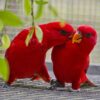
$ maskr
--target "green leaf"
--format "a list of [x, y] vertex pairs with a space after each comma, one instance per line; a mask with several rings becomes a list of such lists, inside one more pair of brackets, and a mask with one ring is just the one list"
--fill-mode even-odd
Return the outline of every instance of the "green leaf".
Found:
[[22, 20], [15, 14], [12, 12], [5, 10], [0, 10], [0, 20], [3, 20], [1, 21], [5, 24], [3, 25], [16, 26], [22, 26], [23, 24]]
[[24, 0], [24, 6], [25, 14], [27, 15], [31, 15], [31, 0]]
[[0, 56], [0, 76], [4, 79], [2, 80], [7, 81], [9, 77], [9, 71], [10, 73], [8, 63], [6, 59], [5, 58], [1, 58]]
[[2, 30], [4, 26], [2, 20], [0, 20], [0, 32]]
[[35, 20], [39, 19], [39, 17], [40, 19], [43, 13], [43, 10], [44, 6], [43, 5], [39, 5], [37, 9], [36, 16], [35, 15]]
[[6, 34], [4, 34], [1, 39], [2, 43], [2, 48], [7, 49], [10, 45], [10, 39], [8, 35]]
[[38, 26], [34, 27], [36, 28], [36, 35], [40, 43], [42, 41], [43, 37], [43, 33], [40, 27]]
[[[41, 42], [43, 37], [43, 33], [40, 27], [38, 26], [35, 27], [36, 33], [36, 35], [39, 41], [40, 42]], [[34, 33], [34, 27], [32, 27], [32, 28], [27, 36], [25, 41], [26, 45], [27, 47]]]
[[29, 43], [31, 38], [32, 38], [32, 37], [34, 33], [34, 28], [33, 26], [31, 30], [30, 30], [28, 35], [27, 36], [25, 41], [26, 45], [27, 47]]
[[48, 4], [48, 1], [47, 0], [43, 1], [45, 0], [35, 0], [35, 3], [39, 5], [43, 5]]
[[44, 5], [48, 3], [48, 1], [40, 0], [37, 0], [35, 1], [37, 5], [38, 3], [37, 12], [36, 10], [35, 20], [36, 20], [42, 17], [43, 13]]
[[57, 17], [58, 16], [58, 12], [57, 12], [56, 8], [50, 5], [49, 4], [49, 9], [54, 16]]

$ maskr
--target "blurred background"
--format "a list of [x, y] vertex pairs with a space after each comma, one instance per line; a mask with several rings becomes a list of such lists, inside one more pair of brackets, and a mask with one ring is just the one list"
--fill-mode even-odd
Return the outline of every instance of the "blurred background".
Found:
[[[49, 2], [43, 8], [43, 13], [41, 19], [35, 21], [36, 24], [41, 24], [54, 21], [64, 20], [69, 23], [73, 25], [74, 28], [81, 24], [86, 24], [91, 25], [96, 28], [96, 29], [98, 33], [98, 39], [97, 44], [95, 48], [91, 54], [91, 64], [100, 64], [100, 32], [100, 0], [46, 0]], [[11, 11], [15, 12], [25, 23], [23, 27], [14, 28], [6, 26], [3, 30], [3, 32], [1, 33], [0, 34], [4, 33], [10, 34], [9, 35], [12, 40], [16, 35], [17, 35], [19, 31], [26, 27], [30, 26], [31, 24], [31, 17], [26, 16], [23, 9], [23, 0], [6, 0], [0, 0], [0, 9], [4, 9], [4, 8]], [[52, 49], [50, 49], [47, 53], [46, 61], [49, 62], [51, 62], [51, 56], [50, 56]], [[34, 11], [40, 10], [38, 8], [37, 10], [37, 5], [34, 4]], [[49, 10], [51, 4], [53, 8], [54, 7], [52, 10], [53, 10], [53, 12], [52, 14]], [[5, 2], [5, 1], [6, 1], [6, 5]]]

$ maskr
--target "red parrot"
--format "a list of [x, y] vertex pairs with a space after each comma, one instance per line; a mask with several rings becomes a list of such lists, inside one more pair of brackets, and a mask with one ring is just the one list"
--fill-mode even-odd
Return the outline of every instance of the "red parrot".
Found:
[[64, 44], [59, 46], [55, 46], [53, 49], [52, 54], [53, 70], [56, 78], [57, 80], [56, 87], [57, 85], [57, 84], [63, 86], [65, 86], [65, 83], [72, 83], [72, 89], [70, 90], [74, 91], [78, 91], [80, 90], [80, 86], [82, 82], [83, 83], [87, 81], [91, 83], [88, 79], [86, 75], [86, 72], [88, 68], [89, 64], [89, 56], [91, 52], [96, 44], [97, 38], [97, 34], [95, 30], [95, 29], [88, 25], [81, 25], [77, 28], [77, 32], [73, 35], [72, 41], [68, 41]]
[[[56, 22], [52, 22], [50, 23], [39, 25], [39, 26], [43, 32], [43, 38], [41, 44], [38, 40], [36, 36], [36, 33], [34, 33], [30, 41], [28, 46], [26, 46], [25, 42], [27, 35], [28, 35], [31, 28], [27, 28], [21, 31], [12, 41], [10, 46], [7, 50], [5, 54], [5, 56], [7, 59], [9, 64], [10, 72], [9, 78], [7, 82], [8, 86], [9, 85], [16, 79], [25, 78], [32, 78], [33, 80], [37, 78], [37, 77], [41, 77], [44, 81], [49, 82], [50, 82], [50, 77], [46, 67], [45, 62], [46, 53], [48, 49], [54, 46], [59, 45], [66, 42], [71, 34], [74, 30], [72, 26], [66, 23]], [[70, 34], [67, 34], [68, 33]]]

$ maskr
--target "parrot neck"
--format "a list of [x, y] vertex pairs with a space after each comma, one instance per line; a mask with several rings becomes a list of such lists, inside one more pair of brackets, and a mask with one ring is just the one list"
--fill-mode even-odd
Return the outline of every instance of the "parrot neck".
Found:
[[43, 49], [44, 47], [46, 52], [49, 48], [51, 48], [53, 46], [49, 46], [49, 42], [50, 38], [48, 34], [49, 34], [49, 30], [48, 32], [46, 25], [47, 26], [46, 24], [43, 24], [38, 26], [42, 29], [43, 33], [42, 45]]
[[66, 39], [58, 40], [60, 39], [53, 38], [49, 36], [46, 36], [46, 34], [44, 34], [42, 43], [46, 48], [47, 50], [55, 46], [64, 44], [66, 41]]
[[82, 53], [85, 55], [89, 55], [93, 49], [95, 45], [90, 45], [87, 43], [83, 42], [82, 44], [81, 42], [81, 47], [80, 45]]
[[40, 25], [41, 30], [42, 28], [43, 34], [42, 44], [47, 50], [54, 46], [56, 46], [62, 44], [66, 42], [66, 37], [63, 38], [59, 37], [56, 36], [56, 33], [52, 33], [51, 30], [47, 28], [47, 24], [44, 24]]

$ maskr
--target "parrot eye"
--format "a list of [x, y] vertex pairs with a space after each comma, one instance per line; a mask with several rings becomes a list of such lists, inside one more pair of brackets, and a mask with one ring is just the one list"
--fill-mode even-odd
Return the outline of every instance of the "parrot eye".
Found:
[[89, 38], [93, 35], [91, 33], [87, 33], [85, 36], [88, 38]]
[[60, 32], [62, 35], [66, 35], [68, 33], [64, 30], [60, 30]]

